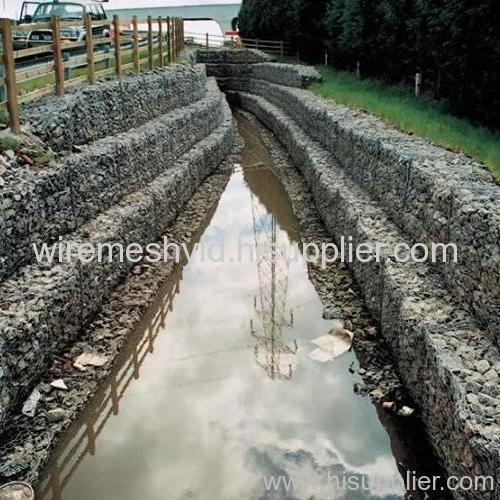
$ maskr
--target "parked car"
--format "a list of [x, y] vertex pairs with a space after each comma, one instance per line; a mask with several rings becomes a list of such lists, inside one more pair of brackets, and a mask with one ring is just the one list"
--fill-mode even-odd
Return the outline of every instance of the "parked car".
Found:
[[[16, 24], [22, 24], [27, 22], [27, 20], [32, 20], [33, 15], [35, 11], [40, 4], [40, 2], [36, 1], [25, 1], [22, 5], [21, 11], [21, 15]], [[29, 35], [30, 31], [25, 31], [23, 32], [18, 32], [14, 33], [13, 37], [13, 41], [14, 49], [18, 50], [27, 48], [27, 39]]]
[[[93, 37], [110, 37], [110, 25], [105, 11], [100, 1], [90, 0], [61, 1], [53, 0], [38, 2], [24, 2], [21, 12], [20, 24], [32, 24], [50, 22], [51, 18], [56, 16], [62, 21], [75, 21], [75, 27], [62, 27], [60, 31], [62, 42], [80, 42], [86, 40], [86, 31], [83, 23], [85, 15], [90, 14], [93, 21], [98, 21], [92, 26]], [[16, 34], [14, 38], [14, 45], [25, 45], [25, 47], [35, 47], [40, 45], [52, 43], [52, 31], [48, 29], [34, 29]]]

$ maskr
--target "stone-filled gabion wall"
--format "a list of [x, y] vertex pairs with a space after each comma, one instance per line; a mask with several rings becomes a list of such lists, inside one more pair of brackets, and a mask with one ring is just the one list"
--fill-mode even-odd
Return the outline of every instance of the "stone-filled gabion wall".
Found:
[[[366, 302], [373, 315], [380, 323], [382, 332], [394, 353], [401, 375], [418, 407], [430, 438], [447, 473], [459, 476], [489, 475], [499, 481], [500, 451], [496, 425], [500, 418], [500, 391], [499, 387], [500, 357], [498, 350], [486, 333], [480, 330], [476, 321], [454, 301], [452, 294], [440, 282], [439, 277], [422, 264], [406, 265], [394, 263], [387, 254], [380, 265], [357, 262], [351, 268], [364, 294]], [[352, 235], [354, 245], [365, 243], [374, 248], [376, 241], [392, 247], [397, 244], [410, 242], [388, 218], [383, 209], [367, 197], [363, 189], [352, 180], [331, 153], [314, 142], [290, 116], [264, 98], [247, 93], [230, 91], [227, 95], [234, 104], [252, 113], [274, 132], [308, 182], [325, 225], [338, 242], [341, 235]], [[456, 495], [460, 499], [485, 498], [493, 500], [494, 496], [481, 491], [475, 494]]]
[[199, 49], [190, 53], [190, 58], [194, 64], [201, 63], [205, 64], [208, 75], [216, 77], [221, 88], [225, 88], [225, 79], [233, 77], [241, 78], [246, 81], [251, 78], [293, 87], [306, 87], [313, 83], [321, 81], [321, 75], [313, 68], [309, 66], [285, 64], [275, 62], [273, 57], [261, 51], [248, 49], [227, 51], [223, 49], [217, 50], [203, 50]]
[[[33, 244], [55, 241], [59, 236], [77, 229], [81, 224], [110, 207], [127, 194], [141, 188], [156, 176], [171, 162], [187, 151], [220, 123], [223, 96], [212, 79], [203, 85], [203, 95], [192, 103], [169, 112], [149, 121], [130, 131], [102, 138], [80, 148], [78, 153], [70, 154], [61, 159], [54, 168], [48, 168], [37, 172], [24, 170], [4, 187], [1, 198], [3, 204], [8, 204], [9, 208], [0, 213], [0, 224], [4, 229], [5, 239], [1, 245], [0, 281], [10, 275], [19, 267], [34, 260]], [[179, 72], [178, 80], [183, 81], [185, 73]], [[107, 93], [109, 89], [107, 83], [102, 90]], [[39, 107], [52, 107], [52, 102]], [[197, 96], [199, 91], [196, 87], [192, 92]], [[188, 73], [188, 82], [192, 76]]]
[[[199, 185], [231, 152], [233, 136], [232, 114], [226, 101], [213, 80], [200, 77], [204, 89], [201, 95], [196, 85], [192, 90], [193, 96], [169, 111], [124, 132], [95, 140], [75, 153], [67, 155], [49, 174], [58, 181], [50, 183], [43, 175], [44, 189], [38, 189], [39, 176], [24, 181], [31, 195], [11, 216], [29, 224], [32, 229], [18, 238], [27, 240], [26, 245], [32, 242], [35, 227], [38, 243], [50, 241], [63, 235], [63, 243], [120, 243], [126, 246], [132, 243], [147, 244], [158, 240]], [[75, 257], [71, 262], [62, 264], [32, 263], [16, 270], [13, 261], [9, 278], [0, 284], [0, 432], [11, 413], [18, 410], [47, 367], [52, 355], [70, 342], [74, 341], [95, 315], [112, 290], [131, 270], [131, 263], [120, 263], [116, 258], [110, 263], [81, 263]], [[190, 71], [176, 70], [180, 81]], [[49, 199], [58, 198], [58, 203], [49, 206]], [[154, 89], [159, 81], [151, 74]], [[162, 74], [157, 78], [168, 83], [168, 79]], [[109, 85], [103, 84], [102, 91], [108, 93]], [[136, 117], [130, 116], [130, 122], [136, 122]], [[150, 81], [144, 74], [143, 83]], [[112, 134], [117, 130], [111, 125]], [[198, 68], [193, 74], [201, 74]]]
[[253, 64], [206, 64], [208, 74], [217, 78], [218, 82], [222, 89], [232, 89], [234, 78], [246, 83], [253, 80], [272, 82], [291, 87], [303, 88], [317, 82], [321, 82], [321, 76], [315, 69], [307, 66], [296, 66], [288, 64], [274, 63], [257, 63]]
[[47, 98], [25, 107], [22, 114], [25, 123], [30, 125], [34, 133], [56, 151], [70, 150], [75, 146], [87, 144], [101, 138], [130, 130], [166, 113], [193, 103], [200, 99], [205, 93], [206, 74], [204, 68], [200, 67], [179, 66], [175, 72], [158, 70], [144, 73], [137, 77], [128, 77], [118, 80], [111, 80], [99, 85], [76, 87], [59, 99]]
[[193, 64], [252, 64], [276, 61], [274, 57], [261, 51], [253, 49], [230, 50], [222, 49], [211, 50], [198, 49], [190, 52], [189, 57]]
[[[499, 340], [499, 280], [500, 202], [499, 189], [483, 166], [467, 157], [446, 151], [420, 139], [407, 136], [387, 126], [373, 116], [325, 101], [304, 90], [289, 87], [288, 68], [280, 82], [278, 65], [256, 77], [252, 68], [259, 64], [224, 64], [220, 54], [213, 60], [205, 53], [208, 72], [216, 77], [232, 103], [252, 113], [274, 132], [308, 182], [325, 225], [336, 239], [351, 234], [355, 244], [367, 243], [374, 249], [376, 243], [385, 243], [388, 249], [402, 243], [456, 242], [461, 260], [455, 265], [400, 264], [395, 262], [389, 252], [384, 252], [381, 264], [353, 262], [352, 270], [365, 296], [366, 302], [395, 356], [401, 375], [414, 399], [433, 445], [446, 471], [459, 477], [481, 475], [493, 477], [500, 492], [500, 444], [498, 423], [500, 419], [500, 354], [494, 339]], [[497, 499], [495, 491], [455, 491], [455, 497], [461, 499]]]
[[221, 56], [211, 61], [208, 54], [203, 54], [208, 74], [216, 77], [223, 90], [241, 90], [257, 95], [282, 108], [308, 131], [309, 135], [329, 151], [344, 169], [386, 212], [398, 227], [402, 229], [412, 242], [457, 244], [459, 261], [436, 265], [457, 300], [469, 309], [500, 343], [500, 189], [494, 182], [491, 174], [479, 162], [436, 146], [422, 139], [412, 137], [393, 129], [374, 116], [342, 106], [326, 102], [308, 91], [293, 87], [291, 75], [295, 70], [299, 81], [308, 72], [304, 67], [270, 63], [238, 64], [220, 64]]
[[306, 127], [309, 135], [331, 152], [342, 167], [385, 211], [413, 242], [457, 244], [459, 262], [436, 263], [437, 267], [458, 301], [468, 308], [487, 329], [500, 341], [500, 189], [494, 182], [490, 173], [477, 161], [435, 146], [422, 139], [408, 136], [389, 127], [375, 117], [340, 106], [326, 103], [309, 92], [277, 85], [259, 80], [241, 80], [232, 81], [233, 88], [243, 88], [280, 106], [286, 103], [287, 112]]

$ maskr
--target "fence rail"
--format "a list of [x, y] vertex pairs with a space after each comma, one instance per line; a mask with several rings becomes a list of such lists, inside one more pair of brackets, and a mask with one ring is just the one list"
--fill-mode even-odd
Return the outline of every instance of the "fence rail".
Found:
[[[20, 133], [19, 105], [49, 94], [64, 95], [66, 88], [86, 82], [93, 84], [98, 78], [111, 75], [121, 78], [124, 71], [131, 71], [138, 75], [143, 68], [152, 69], [176, 62], [184, 46], [184, 24], [181, 18], [150, 18], [141, 21], [135, 15], [130, 24], [122, 25], [118, 16], [114, 16], [111, 23], [93, 20], [89, 15], [82, 21], [60, 21], [57, 17], [53, 17], [50, 22], [14, 25], [10, 19], [0, 19], [0, 31], [2, 43], [3, 72], [0, 76], [0, 107], [7, 108], [10, 128], [15, 133]], [[45, 39], [31, 42], [41, 45], [15, 50], [14, 37], [30, 31], [41, 31]], [[86, 37], [83, 41], [70, 41], [62, 30], [69, 28], [82, 28], [83, 23]], [[96, 33], [97, 28], [102, 28], [101, 34]]]
[[290, 46], [286, 43], [282, 41], [241, 38], [237, 35], [216, 35], [208, 33], [190, 32], [184, 32], [185, 44], [207, 48], [219, 48], [223, 47], [236, 48], [244, 48], [257, 49], [270, 54], [282, 57], [291, 56]]
[[[120, 79], [126, 71], [139, 74], [142, 69], [152, 69], [175, 63], [186, 44], [210, 48], [248, 48], [261, 50], [272, 55], [283, 57], [290, 56], [290, 47], [282, 41], [241, 38], [237, 35], [216, 35], [208, 33], [184, 32], [184, 21], [179, 18], [162, 17], [139, 20], [136, 15], [126, 24], [122, 24], [117, 15], [110, 21], [96, 21], [87, 16], [82, 20], [62, 21], [55, 17], [49, 22], [13, 25], [11, 19], [0, 19], [0, 31], [2, 42], [3, 73], [0, 72], [0, 108], [7, 108], [10, 128], [15, 133], [20, 133], [19, 105], [30, 102], [42, 96], [53, 94], [63, 96], [67, 88], [84, 83], [94, 84], [99, 78], [114, 76]], [[16, 35], [22, 35], [36, 30], [43, 39], [33, 40], [26, 36], [26, 45], [41, 44], [20, 49], [15, 44]], [[84, 29], [85, 39], [79, 41], [69, 40], [65, 30], [69, 28]]]

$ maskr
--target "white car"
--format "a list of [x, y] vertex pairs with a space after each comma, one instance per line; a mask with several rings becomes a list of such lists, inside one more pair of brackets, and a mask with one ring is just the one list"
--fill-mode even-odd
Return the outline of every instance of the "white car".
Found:
[[[94, 37], [110, 37], [110, 25], [105, 11], [102, 5], [99, 1], [91, 0], [79, 0], [75, 1], [47, 1], [35, 4], [32, 2], [24, 2], [22, 10], [21, 24], [32, 24], [48, 22], [56, 15], [62, 21], [75, 21], [75, 26], [61, 29], [61, 40], [68, 42], [80, 42], [85, 40], [86, 36], [86, 32], [83, 24], [85, 15], [90, 14], [93, 21], [99, 21], [93, 24], [92, 31]], [[18, 46], [24, 39], [27, 47], [32, 47], [52, 43], [52, 31], [49, 29], [34, 29], [29, 32], [17, 34], [13, 41]], [[28, 14], [29, 7], [33, 8], [35, 6], [33, 14]], [[76, 22], [81, 20], [81, 24]]]

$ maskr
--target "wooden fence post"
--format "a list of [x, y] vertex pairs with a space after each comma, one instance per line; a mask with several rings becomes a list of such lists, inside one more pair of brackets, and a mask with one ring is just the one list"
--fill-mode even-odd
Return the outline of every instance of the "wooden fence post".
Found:
[[115, 72], [118, 78], [121, 78], [122, 74], [121, 48], [119, 15], [115, 15], [113, 16], [114, 46], [115, 68]]
[[[6, 100], [6, 87], [4, 81], [3, 81], [1, 82], [0, 83], [0, 102], [5, 102]], [[5, 76], [5, 72], [4, 67], [3, 65], [0, 65], [0, 78], [3, 80]], [[0, 32], [0, 37], [1, 35], [1, 30]]]
[[159, 16], [158, 21], [158, 26], [159, 30], [158, 33], [159, 49], [160, 67], [163, 68], [164, 66], [164, 48], [163, 43], [164, 45], [163, 32], [163, 21], [161, 16]]
[[173, 18], [172, 23], [172, 45], [173, 59], [174, 63], [176, 62], [177, 58], [177, 35], [176, 30], [177, 22], [177, 18]]
[[9, 116], [9, 124], [11, 131], [15, 134], [20, 134], [20, 122], [17, 98], [17, 90], [15, 68], [15, 61], [13, 52], [12, 35], [12, 27], [10, 19], [4, 18], [0, 20], [3, 48], [3, 61], [5, 74], [4, 78], [7, 91], [7, 105]]
[[92, 19], [89, 13], [85, 17], [85, 29], [87, 60], [87, 79], [89, 84], [94, 84], [96, 80], [95, 72], [94, 51], [93, 37], [92, 26]]
[[168, 64], [170, 65], [172, 61], [171, 46], [171, 18], [167, 16], [167, 50]]
[[185, 42], [184, 27], [184, 21], [182, 17], [180, 20], [180, 32], [181, 46], [181, 50], [184, 50], [185, 46]]
[[134, 71], [137, 76], [140, 72], [140, 63], [139, 44], [138, 23], [138, 19], [136, 15], [134, 15], [132, 20], [133, 30], [133, 53]]
[[209, 33], [206, 33], [206, 47], [208, 50], [209, 46]]
[[153, 43], [153, 36], [152, 21], [152, 17], [148, 16], [147, 20], [148, 26], [148, 51], [149, 65], [149, 69], [152, 70], [154, 69], [154, 64]]
[[179, 28], [180, 24], [180, 20], [178, 17], [177, 20], [175, 27], [175, 47], [177, 50], [177, 56], [178, 58], [181, 52], [181, 43], [180, 30]]
[[179, 53], [179, 48], [178, 29], [178, 20], [176, 17], [174, 24], [174, 35], [175, 51], [176, 61]]
[[415, 76], [415, 96], [420, 96], [421, 92], [422, 78], [422, 74], [419, 72], [417, 72]]
[[182, 45], [181, 26], [181, 22], [180, 18], [178, 19], [177, 20], [177, 52], [179, 56], [182, 51]]
[[172, 62], [177, 62], [177, 40], [175, 37], [175, 24], [177, 20], [175, 17], [172, 20]]
[[176, 42], [177, 51], [177, 55], [179, 56], [181, 52], [182, 48], [182, 44], [180, 26], [180, 19], [177, 19], [176, 32], [176, 38], [177, 44]]
[[282, 40], [280, 43], [280, 56], [283, 57], [284, 57], [284, 43]]
[[360, 61], [357, 61], [356, 68], [356, 76], [359, 80], [361, 78], [360, 65]]
[[55, 93], [60, 96], [64, 95], [64, 66], [61, 46], [60, 27], [60, 23], [59, 19], [56, 15], [51, 21], [52, 30], [54, 66], [55, 78]]

